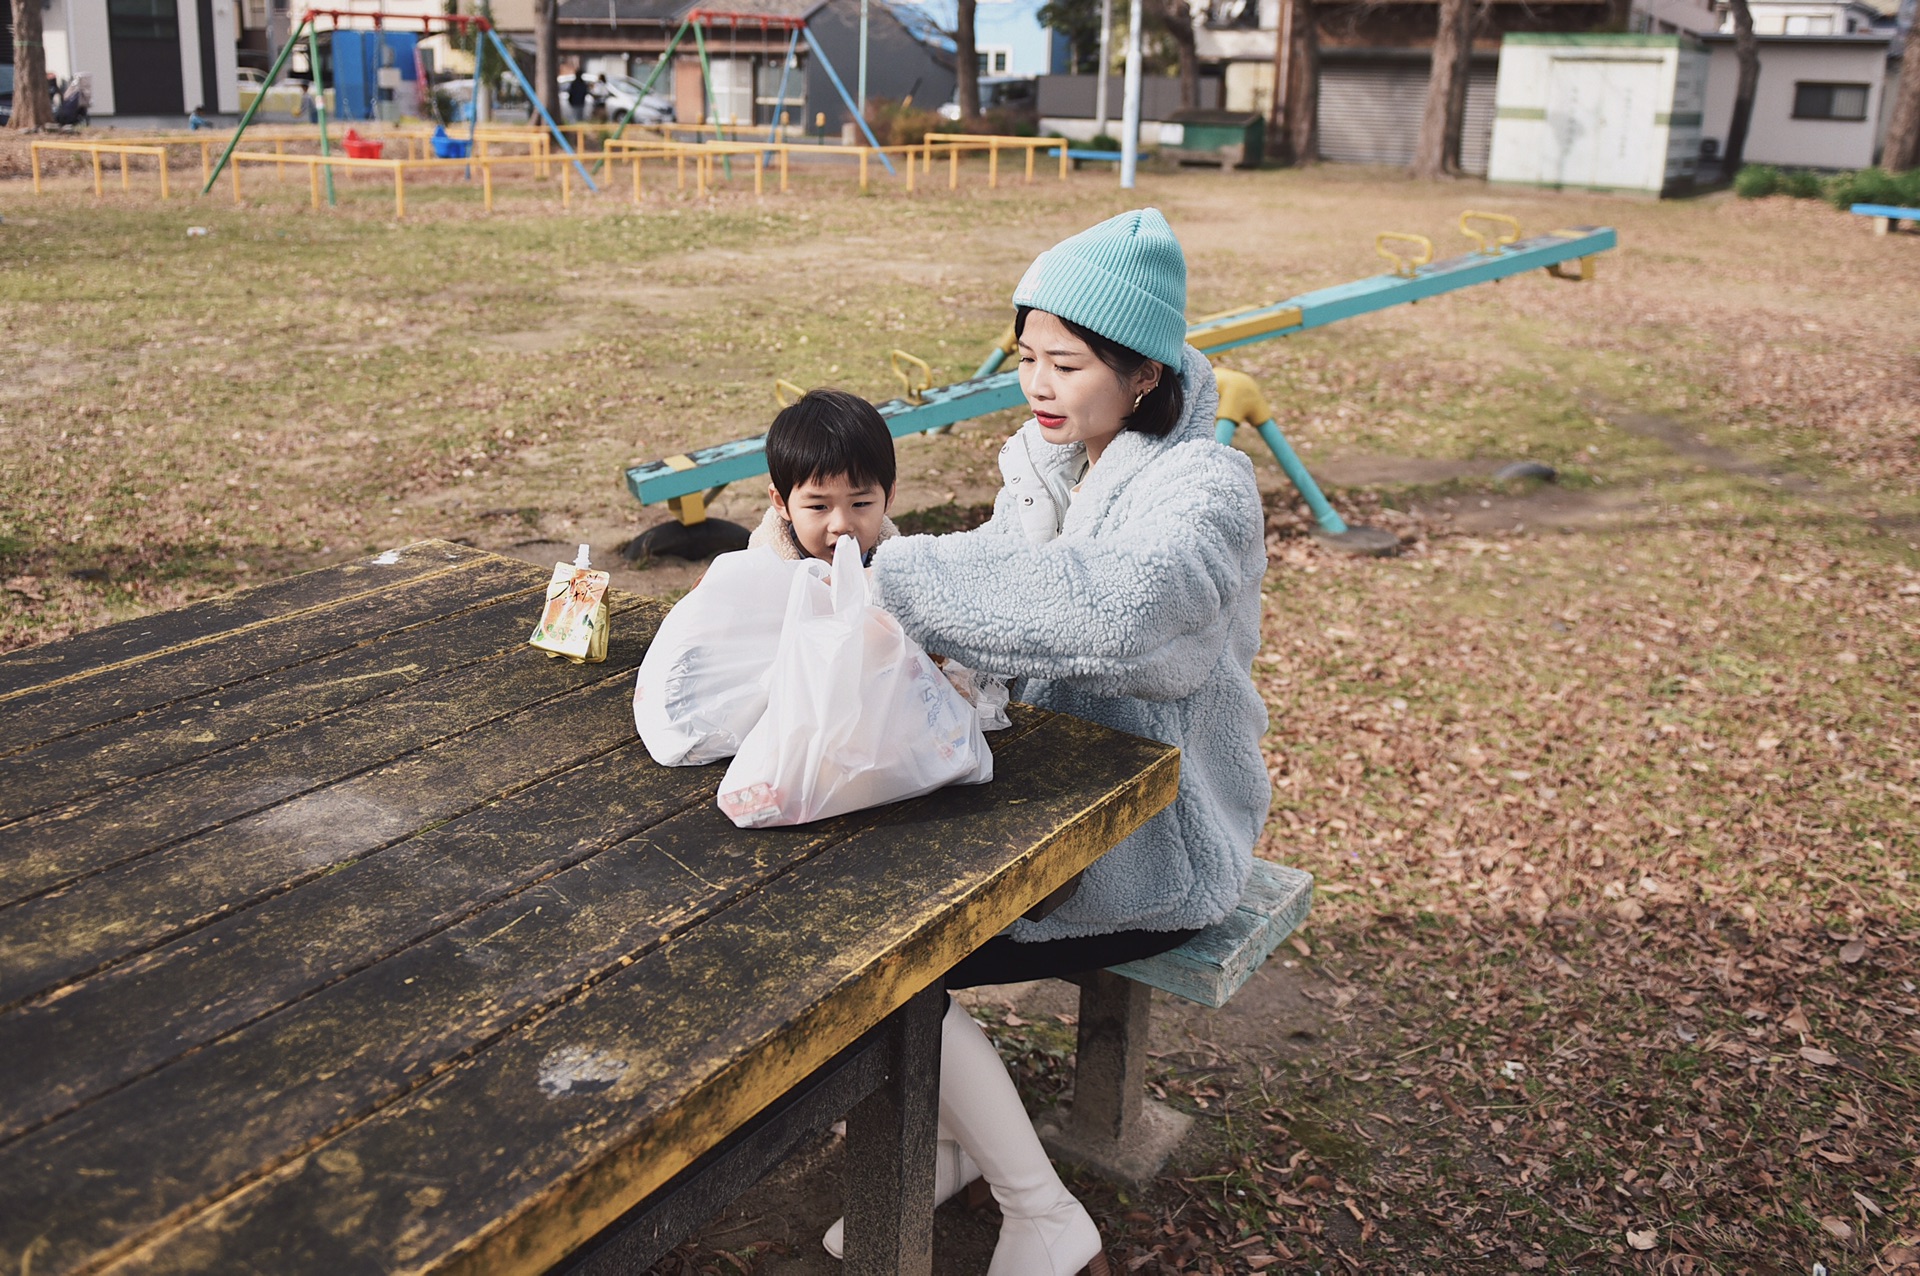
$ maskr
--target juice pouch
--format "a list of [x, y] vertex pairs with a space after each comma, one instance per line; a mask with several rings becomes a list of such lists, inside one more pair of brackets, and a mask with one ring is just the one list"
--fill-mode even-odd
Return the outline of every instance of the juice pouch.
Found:
[[562, 656], [576, 663], [605, 661], [607, 651], [608, 615], [605, 595], [610, 583], [610, 573], [590, 569], [588, 545], [580, 545], [574, 564], [557, 563], [547, 589], [542, 615], [528, 642], [552, 656]]

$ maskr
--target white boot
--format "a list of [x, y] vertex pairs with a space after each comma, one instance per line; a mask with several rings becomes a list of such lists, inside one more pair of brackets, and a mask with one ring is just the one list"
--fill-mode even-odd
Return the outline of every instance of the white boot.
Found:
[[1105, 1276], [1108, 1272], [1098, 1231], [1088, 1213], [1065, 1188], [1053, 1168], [997, 1051], [965, 1009], [951, 1001], [942, 1026], [940, 1121], [981, 1170], [1003, 1212], [1003, 1224], [987, 1276]]
[[[980, 1178], [980, 1172], [963, 1149], [941, 1126], [937, 1143], [934, 1201], [936, 1207], [954, 1196], [967, 1186]], [[834, 1258], [843, 1258], [845, 1219], [835, 1221], [822, 1238], [823, 1247]]]

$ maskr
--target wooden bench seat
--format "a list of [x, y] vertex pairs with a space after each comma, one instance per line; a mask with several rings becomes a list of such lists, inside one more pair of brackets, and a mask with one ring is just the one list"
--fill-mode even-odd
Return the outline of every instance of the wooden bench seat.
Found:
[[1081, 978], [1074, 1100], [1061, 1125], [1040, 1127], [1043, 1139], [1054, 1154], [1113, 1178], [1140, 1183], [1155, 1175], [1188, 1129], [1191, 1118], [1145, 1096], [1145, 1078], [1153, 988], [1214, 1009], [1223, 1006], [1280, 944], [1305, 920], [1312, 902], [1312, 877], [1299, 870], [1255, 859], [1252, 875], [1237, 910], [1181, 947], [1159, 956], [1110, 968]]

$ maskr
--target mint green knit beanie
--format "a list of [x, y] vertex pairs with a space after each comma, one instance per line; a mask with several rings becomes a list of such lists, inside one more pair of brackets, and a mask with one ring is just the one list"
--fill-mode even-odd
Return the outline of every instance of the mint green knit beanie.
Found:
[[1185, 342], [1186, 271], [1183, 252], [1164, 216], [1155, 208], [1125, 212], [1059, 243], [1036, 258], [1014, 290], [1014, 305], [1037, 309], [1078, 324], [1133, 351], [1180, 370]]

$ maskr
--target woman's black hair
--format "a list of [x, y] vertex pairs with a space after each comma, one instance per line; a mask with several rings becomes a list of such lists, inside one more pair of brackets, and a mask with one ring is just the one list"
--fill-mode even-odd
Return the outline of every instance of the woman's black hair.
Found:
[[[1154, 388], [1146, 393], [1137, 407], [1123, 418], [1123, 428], [1157, 438], [1164, 438], [1180, 423], [1185, 411], [1184, 395], [1178, 369], [1162, 365], [1162, 372]], [[1054, 316], [1075, 336], [1087, 344], [1097, 358], [1124, 382], [1153, 360], [1113, 341], [1071, 320]], [[1033, 307], [1016, 307], [1015, 330], [1016, 339], [1023, 334], [1025, 323]]]
[[764, 440], [769, 477], [784, 502], [795, 487], [812, 480], [845, 476], [855, 487], [876, 486], [890, 493], [896, 484], [895, 442], [885, 422], [873, 405], [857, 395], [835, 389], [814, 389], [778, 412]]

